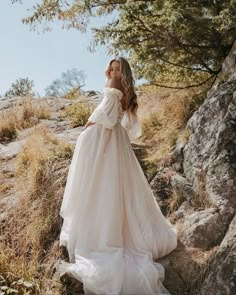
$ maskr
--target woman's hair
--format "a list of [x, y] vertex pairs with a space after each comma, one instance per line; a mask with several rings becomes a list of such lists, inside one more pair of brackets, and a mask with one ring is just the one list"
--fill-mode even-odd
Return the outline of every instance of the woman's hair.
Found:
[[133, 77], [132, 74], [131, 68], [128, 62], [125, 58], [119, 56], [114, 58], [108, 63], [108, 66], [106, 70], [106, 74], [108, 74], [110, 66], [111, 66], [112, 62], [116, 61], [120, 63], [121, 75], [121, 83], [124, 89], [126, 99], [128, 100], [128, 110], [135, 115], [138, 107], [137, 98], [137, 96], [135, 92], [134, 87], [135, 82]]

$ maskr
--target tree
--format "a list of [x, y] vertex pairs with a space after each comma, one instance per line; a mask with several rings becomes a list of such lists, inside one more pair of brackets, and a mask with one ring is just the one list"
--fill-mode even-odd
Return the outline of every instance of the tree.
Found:
[[72, 68], [72, 69], [66, 71], [61, 74], [61, 78], [59, 79], [54, 80], [45, 90], [46, 95], [57, 96], [57, 97], [70, 96], [75, 96], [84, 85], [85, 87], [85, 73], [81, 70], [77, 70], [76, 68]]
[[152, 83], [158, 85], [171, 85], [177, 88], [188, 87], [204, 84], [210, 80], [214, 80], [220, 71], [222, 63], [229, 52], [236, 38], [236, 0], [230, 0], [158, 0], [148, 1], [126, 0], [83, 0], [73, 0], [69, 2], [65, 0], [56, 0], [48, 1], [44, 0], [41, 4], [36, 4], [33, 8], [33, 14], [22, 21], [34, 27], [37, 23], [48, 23], [56, 19], [63, 22], [63, 28], [76, 28], [85, 32], [90, 17], [102, 16], [116, 12], [116, 16], [111, 23], [99, 28], [92, 28], [94, 35], [94, 42], [90, 47], [107, 44], [108, 54], [123, 54], [127, 55], [136, 71], [137, 78], [146, 78]]
[[19, 96], [23, 96], [21, 97], [27, 96], [31, 96], [35, 95], [34, 91], [33, 90], [34, 85], [33, 80], [29, 80], [29, 78], [21, 78], [17, 80], [16, 80], [14, 84], [13, 82], [10, 88], [5, 94], [6, 97]]

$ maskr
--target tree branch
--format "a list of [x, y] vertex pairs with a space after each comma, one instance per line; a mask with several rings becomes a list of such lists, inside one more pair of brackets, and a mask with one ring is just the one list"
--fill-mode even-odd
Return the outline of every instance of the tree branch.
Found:
[[216, 76], [217, 75], [213, 75], [211, 76], [202, 82], [198, 84], [191, 85], [183, 87], [179, 87], [171, 86], [163, 85], [155, 83], [144, 84], [141, 86], [156, 86], [164, 88], [177, 89], [186, 89], [191, 88], [198, 87], [204, 84], [210, 80], [212, 78]]

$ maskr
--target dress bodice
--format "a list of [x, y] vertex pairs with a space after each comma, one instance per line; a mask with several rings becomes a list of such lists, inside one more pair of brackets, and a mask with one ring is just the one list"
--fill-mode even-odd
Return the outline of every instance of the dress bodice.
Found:
[[141, 136], [141, 129], [137, 115], [129, 112], [128, 110], [123, 110], [121, 101], [123, 94], [121, 90], [114, 88], [104, 87], [104, 94], [103, 98], [101, 102], [94, 111], [89, 118], [89, 121], [96, 123], [102, 124], [106, 128], [111, 129], [117, 124], [115, 123], [120, 123], [127, 133], [131, 140]]
[[119, 105], [118, 110], [119, 108], [118, 122], [122, 123], [121, 122], [123, 117], [126, 111], [127, 110], [123, 110], [122, 107], [121, 101], [119, 101]]

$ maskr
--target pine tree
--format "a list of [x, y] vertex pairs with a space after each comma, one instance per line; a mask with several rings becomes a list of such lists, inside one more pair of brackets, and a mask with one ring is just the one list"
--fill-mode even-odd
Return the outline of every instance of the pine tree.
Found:
[[203, 84], [207, 81], [213, 81], [221, 70], [222, 63], [229, 52], [236, 38], [236, 0], [163, 0], [147, 1], [125, 0], [86, 0], [82, 1], [76, 0], [69, 1], [63, 0], [44, 1], [34, 6], [33, 14], [22, 21], [34, 27], [39, 23], [49, 23], [56, 19], [62, 21], [63, 27], [68, 29], [72, 27], [84, 32], [91, 17], [114, 15], [113, 21], [102, 27], [92, 29], [94, 36], [94, 42], [90, 47], [106, 44], [108, 53], [113, 55], [122, 54], [128, 57], [136, 71], [136, 78], [146, 78], [152, 83], [158, 85], [169, 85], [179, 88]]

